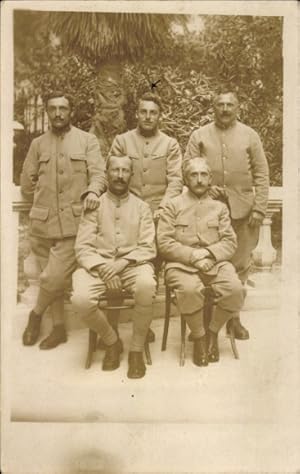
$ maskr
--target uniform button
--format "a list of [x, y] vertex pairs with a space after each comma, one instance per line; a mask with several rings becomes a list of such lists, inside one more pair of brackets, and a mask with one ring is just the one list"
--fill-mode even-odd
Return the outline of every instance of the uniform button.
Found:
[[224, 184], [223, 187], [226, 188], [226, 184]]
[[226, 171], [224, 171], [224, 175], [228, 175], [228, 172]]
[[149, 169], [146, 168], [144, 168], [143, 171], [145, 172]]
[[121, 218], [118, 216], [116, 216], [116, 220], [119, 220]]
[[145, 144], [148, 145], [149, 143], [149, 141], [146, 141]]
[[145, 153], [144, 156], [146, 158], [150, 155], [147, 153]]
[[59, 170], [59, 174], [63, 174], [64, 171], [61, 169]]
[[64, 155], [60, 153], [59, 156], [59, 158], [63, 158], [64, 156]]
[[64, 209], [62, 208], [60, 208], [61, 213]]

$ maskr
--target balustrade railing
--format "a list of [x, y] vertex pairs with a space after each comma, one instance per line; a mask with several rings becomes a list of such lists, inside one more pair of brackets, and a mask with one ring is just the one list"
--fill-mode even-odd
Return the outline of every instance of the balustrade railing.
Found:
[[[272, 245], [271, 230], [272, 219], [275, 214], [279, 212], [282, 206], [282, 195], [283, 191], [282, 187], [271, 187], [270, 190], [267, 214], [260, 229], [259, 240], [257, 246], [253, 252], [253, 269], [257, 272], [270, 272], [276, 260], [277, 252]], [[28, 235], [28, 216], [31, 205], [23, 199], [19, 187], [15, 185], [13, 199], [14, 231], [18, 233], [18, 258], [14, 260], [18, 262], [18, 267], [15, 272], [18, 272], [18, 285], [16, 289], [16, 293], [19, 301], [21, 295], [29, 285], [29, 280], [24, 263], [30, 254], [30, 249]], [[32, 270], [30, 277], [38, 276], [38, 267], [36, 267], [36, 271]]]

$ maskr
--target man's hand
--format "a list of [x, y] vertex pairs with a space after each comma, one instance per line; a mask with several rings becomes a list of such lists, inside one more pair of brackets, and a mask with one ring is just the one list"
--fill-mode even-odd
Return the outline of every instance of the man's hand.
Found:
[[129, 261], [125, 259], [120, 258], [119, 260], [113, 261], [108, 262], [98, 267], [98, 271], [100, 276], [103, 280], [105, 283], [112, 278], [125, 269], [125, 268], [129, 263]]
[[248, 223], [251, 228], [260, 226], [262, 224], [264, 217], [261, 213], [256, 211], [252, 211], [250, 215]]
[[88, 210], [92, 210], [96, 209], [99, 205], [99, 200], [98, 196], [94, 193], [93, 192], [89, 192], [85, 198], [83, 202], [83, 209], [85, 210], [90, 209]]
[[207, 272], [208, 271], [214, 266], [216, 262], [212, 259], [210, 258], [206, 258], [202, 260], [195, 263], [194, 266], [198, 269], [203, 272]]
[[196, 249], [192, 251], [191, 263], [193, 264], [210, 256], [210, 252], [206, 249]]
[[214, 199], [216, 199], [225, 198], [226, 196], [225, 190], [221, 187], [216, 185], [214, 185], [209, 188], [209, 196], [210, 196]]
[[122, 285], [120, 277], [117, 275], [116, 275], [110, 279], [106, 280], [105, 283], [107, 289], [110, 290], [122, 290]]

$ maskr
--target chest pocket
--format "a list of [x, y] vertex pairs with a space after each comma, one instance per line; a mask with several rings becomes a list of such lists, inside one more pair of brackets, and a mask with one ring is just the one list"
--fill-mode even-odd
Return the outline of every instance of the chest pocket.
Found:
[[210, 244], [214, 243], [219, 241], [219, 224], [218, 219], [214, 218], [215, 219], [209, 219], [206, 224], [206, 226], [203, 226], [204, 234], [203, 236], [206, 241]]
[[39, 158], [39, 167], [38, 174], [39, 176], [45, 173], [47, 169], [49, 160], [50, 160], [50, 154], [48, 153], [42, 153], [40, 157]]
[[157, 167], [162, 168], [160, 167], [166, 166], [166, 155], [156, 154], [151, 154], [150, 158], [151, 166], [153, 167]]
[[181, 242], [187, 239], [189, 228], [189, 223], [187, 219], [179, 218], [177, 218], [175, 222], [175, 239]]
[[71, 154], [70, 156], [71, 164], [72, 168], [75, 173], [85, 173], [86, 175], [87, 169], [86, 158], [85, 154], [81, 154], [77, 153], [79, 154]]

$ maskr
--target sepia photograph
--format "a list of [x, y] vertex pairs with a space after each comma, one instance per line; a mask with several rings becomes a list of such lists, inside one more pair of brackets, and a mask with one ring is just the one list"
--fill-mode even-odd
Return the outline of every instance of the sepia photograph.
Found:
[[299, 361], [298, 280], [299, 247], [297, 127], [297, 2], [159, 2], [58, 2], [6, 2], [2, 6], [1, 204], [2, 412], [1, 470], [5, 473], [62, 473], [299, 472]]

